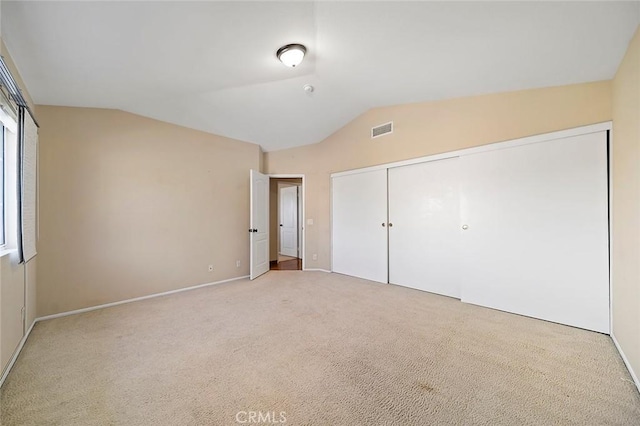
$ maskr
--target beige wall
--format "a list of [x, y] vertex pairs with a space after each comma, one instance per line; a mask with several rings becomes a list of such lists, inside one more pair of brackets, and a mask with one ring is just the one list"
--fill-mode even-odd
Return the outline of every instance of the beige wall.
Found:
[[7, 365], [23, 335], [24, 329], [22, 318], [22, 310], [25, 301], [24, 284], [24, 266], [18, 263], [16, 251], [10, 255], [5, 255], [0, 258], [0, 299], [3, 303], [0, 312], [1, 318], [1, 324], [0, 335], [2, 338], [2, 343], [0, 353], [0, 364], [4, 367]]
[[26, 282], [25, 293], [26, 298], [25, 303], [25, 309], [26, 329], [28, 329], [38, 316], [37, 307], [37, 257], [33, 257], [26, 265], [25, 284]]
[[[306, 219], [314, 219], [314, 225], [306, 225], [306, 268], [330, 269], [330, 173], [423, 156], [610, 120], [611, 116], [611, 81], [594, 83], [539, 89], [373, 109], [360, 116], [322, 142], [313, 145], [265, 153], [265, 164], [267, 173], [304, 173], [306, 190]], [[394, 120], [394, 134], [370, 140], [370, 127]], [[313, 253], [318, 255], [317, 261], [312, 260]]]
[[640, 29], [638, 29], [618, 70], [612, 85], [613, 113], [613, 254], [613, 333], [622, 348], [636, 375], [640, 375]]
[[261, 147], [260, 146], [259, 159], [259, 167], [258, 171], [262, 173], [264, 173], [265, 166], [264, 165], [264, 152], [263, 152]]
[[[248, 275], [249, 169], [259, 169], [260, 146], [200, 132], [116, 110], [38, 106], [37, 112], [42, 128], [40, 134], [40, 227], [37, 308], [40, 316], [221, 280]], [[208, 272], [208, 264], [214, 264], [214, 272]], [[236, 260], [241, 260], [241, 266], [236, 268]]]

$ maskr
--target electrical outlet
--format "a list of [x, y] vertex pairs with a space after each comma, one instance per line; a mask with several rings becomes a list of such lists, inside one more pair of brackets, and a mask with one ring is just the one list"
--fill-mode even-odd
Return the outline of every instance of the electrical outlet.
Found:
[[214, 267], [213, 265], [209, 265], [208, 267], [208, 271], [211, 272], [213, 272], [214, 268]]
[[241, 264], [240, 260], [237, 260], [236, 263], [236, 267], [240, 267], [241, 265]]
[[312, 256], [312, 260], [316, 261], [318, 260], [318, 256], [317, 254], [313, 254]]

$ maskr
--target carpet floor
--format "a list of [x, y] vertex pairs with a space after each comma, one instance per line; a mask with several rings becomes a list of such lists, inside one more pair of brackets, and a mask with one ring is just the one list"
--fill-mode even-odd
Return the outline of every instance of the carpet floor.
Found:
[[273, 271], [254, 281], [244, 280], [37, 323], [0, 393], [0, 425], [223, 425], [246, 424], [345, 425], [640, 425], [640, 397], [609, 336], [466, 304], [453, 299], [391, 285], [383, 285], [344, 276], [319, 272]]

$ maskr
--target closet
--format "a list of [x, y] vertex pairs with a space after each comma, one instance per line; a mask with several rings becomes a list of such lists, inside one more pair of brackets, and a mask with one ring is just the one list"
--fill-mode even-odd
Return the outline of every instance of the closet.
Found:
[[399, 285], [461, 299], [465, 302], [605, 333], [609, 333], [609, 248], [607, 126], [595, 125], [390, 165], [332, 175], [332, 271], [380, 282]]

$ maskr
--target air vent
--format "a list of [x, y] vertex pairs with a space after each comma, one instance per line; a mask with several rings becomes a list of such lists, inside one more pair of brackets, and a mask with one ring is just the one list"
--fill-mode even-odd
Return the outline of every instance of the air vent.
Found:
[[393, 122], [389, 122], [372, 128], [371, 131], [371, 139], [375, 138], [389, 134], [393, 132]]

